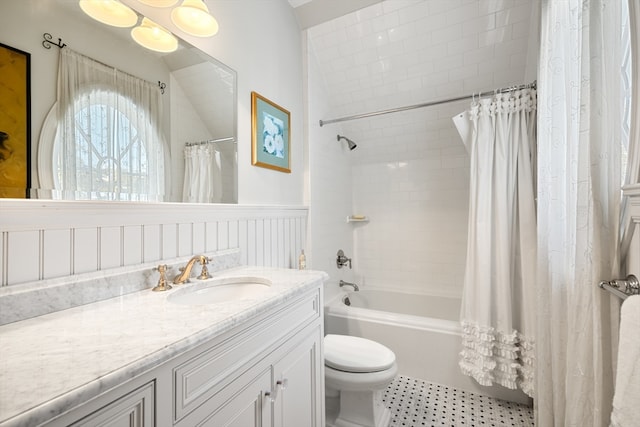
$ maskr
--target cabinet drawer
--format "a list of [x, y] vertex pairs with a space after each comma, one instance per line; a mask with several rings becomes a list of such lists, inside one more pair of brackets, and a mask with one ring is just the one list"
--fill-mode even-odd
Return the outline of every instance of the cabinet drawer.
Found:
[[155, 382], [151, 382], [110, 403], [84, 418], [72, 424], [71, 427], [97, 427], [101, 426], [151, 427], [155, 426], [154, 416], [155, 392]]
[[217, 345], [199, 354], [176, 367], [173, 374], [175, 403], [174, 421], [179, 420], [219, 392], [249, 367], [252, 360], [265, 355], [274, 346], [281, 344], [282, 340], [301, 327], [320, 317], [319, 302], [319, 291], [288, 303], [286, 308], [261, 317], [250, 326], [239, 331]]

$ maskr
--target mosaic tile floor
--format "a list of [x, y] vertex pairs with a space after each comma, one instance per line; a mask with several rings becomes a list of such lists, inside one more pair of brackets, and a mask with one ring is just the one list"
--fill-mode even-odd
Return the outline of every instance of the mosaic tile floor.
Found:
[[532, 408], [522, 405], [467, 392], [417, 379], [402, 376], [398, 376], [389, 386], [384, 393], [383, 400], [392, 413], [391, 427], [449, 426], [453, 427], [466, 426], [485, 426], [489, 427], [508, 426], [526, 427], [534, 426], [534, 418]]

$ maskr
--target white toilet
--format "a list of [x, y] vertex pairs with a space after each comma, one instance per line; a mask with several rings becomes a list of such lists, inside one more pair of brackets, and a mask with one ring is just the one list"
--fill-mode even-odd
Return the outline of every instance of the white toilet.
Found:
[[328, 334], [324, 337], [326, 402], [327, 414], [327, 427], [387, 427], [390, 420], [391, 412], [384, 406], [381, 395], [397, 374], [397, 367], [394, 353], [388, 348], [381, 344], [371, 340], [352, 336]]

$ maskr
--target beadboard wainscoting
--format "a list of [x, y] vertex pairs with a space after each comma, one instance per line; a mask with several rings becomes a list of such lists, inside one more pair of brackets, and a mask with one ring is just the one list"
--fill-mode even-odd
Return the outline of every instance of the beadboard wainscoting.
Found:
[[308, 208], [304, 207], [165, 203], [77, 202], [31, 200], [21, 201], [0, 201], [0, 285], [6, 286], [165, 260], [193, 254], [239, 248], [241, 265], [289, 268], [297, 266], [297, 258], [306, 242]]

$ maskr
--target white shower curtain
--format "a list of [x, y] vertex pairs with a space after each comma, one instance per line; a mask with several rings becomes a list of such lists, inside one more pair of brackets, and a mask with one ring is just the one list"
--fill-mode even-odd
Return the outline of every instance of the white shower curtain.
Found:
[[613, 392], [613, 336], [617, 319], [615, 301], [612, 309], [609, 295], [596, 287], [597, 282], [618, 276], [619, 215], [621, 178], [621, 55], [621, 0], [542, 0], [541, 50], [539, 76], [539, 110], [538, 261], [537, 315], [536, 426], [608, 426]]
[[463, 373], [471, 376], [482, 385], [500, 384], [511, 389], [520, 388], [529, 395], [533, 395], [536, 231], [535, 192], [536, 112], [536, 91], [531, 88], [499, 95], [473, 103], [467, 114], [470, 120], [467, 145], [471, 161], [470, 199], [467, 256], [461, 316], [463, 335], [463, 347], [459, 364]]
[[216, 203], [222, 201], [222, 174], [220, 153], [213, 144], [200, 144], [202, 145], [185, 146], [184, 150], [185, 162], [185, 172], [183, 190], [183, 201], [197, 203]]

